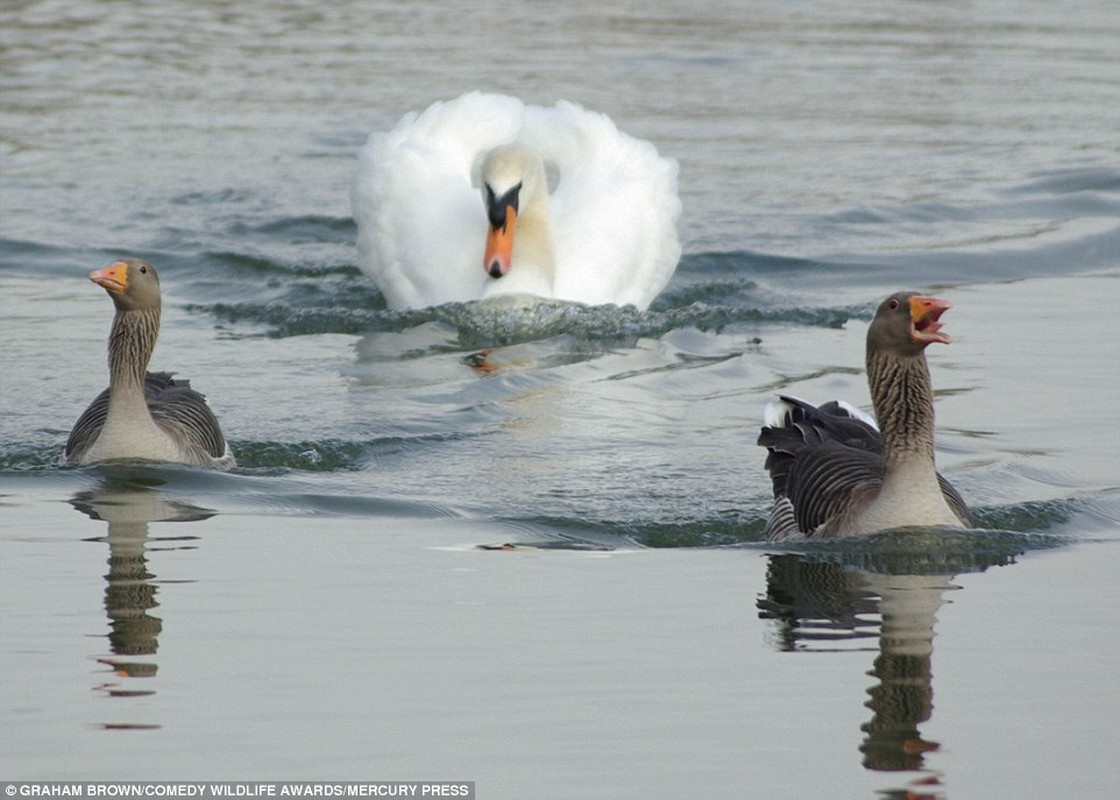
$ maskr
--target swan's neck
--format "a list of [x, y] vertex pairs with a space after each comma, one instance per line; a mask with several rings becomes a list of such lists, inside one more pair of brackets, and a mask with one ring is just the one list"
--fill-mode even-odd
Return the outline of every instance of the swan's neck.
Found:
[[136, 413], [148, 414], [144, 392], [145, 376], [158, 335], [160, 320], [160, 309], [118, 311], [115, 316], [109, 339], [110, 400], [109, 413], [112, 417], [115, 408], [126, 407]]
[[938, 490], [934, 459], [934, 418], [933, 395], [928, 366], [923, 353], [910, 357], [873, 353], [868, 355], [867, 370], [874, 406], [882, 437], [886, 481], [905, 475], [911, 480], [920, 480]]
[[532, 266], [551, 281], [555, 274], [555, 259], [551, 234], [550, 207], [548, 196], [546, 192], [538, 192], [524, 210], [520, 218], [519, 237], [515, 239], [514, 252], [514, 264], [516, 268], [519, 258], [522, 264]]

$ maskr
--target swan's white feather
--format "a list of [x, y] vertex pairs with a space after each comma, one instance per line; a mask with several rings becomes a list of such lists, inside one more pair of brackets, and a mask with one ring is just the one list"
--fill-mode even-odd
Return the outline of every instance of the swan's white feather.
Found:
[[481, 196], [479, 169], [485, 154], [498, 145], [513, 143], [538, 153], [559, 179], [550, 198], [551, 230], [557, 266], [551, 298], [591, 304], [630, 304], [645, 309], [669, 281], [679, 260], [677, 162], [660, 156], [652, 145], [621, 132], [608, 117], [565, 101], [550, 107], [529, 106], [512, 97], [474, 92], [405, 116], [390, 132], [373, 134], [360, 154], [358, 171], [351, 195], [362, 264], [392, 307], [417, 307], [474, 300], [501, 292], [501, 280], [488, 277], [483, 266], [487, 219]]

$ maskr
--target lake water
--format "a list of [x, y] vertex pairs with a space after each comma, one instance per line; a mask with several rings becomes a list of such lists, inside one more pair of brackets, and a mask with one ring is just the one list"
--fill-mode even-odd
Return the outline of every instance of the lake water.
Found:
[[[1116, 797], [1120, 707], [1120, 460], [1116, 453], [1120, 339], [1120, 5], [1108, 0], [969, 2], [486, 3], [284, 2], [17, 0], [0, 9], [0, 319], [0, 778], [84, 780], [475, 780], [479, 798]], [[480, 88], [538, 103], [577, 100], [680, 161], [683, 257], [674, 280], [650, 310], [547, 307], [532, 316], [461, 306], [392, 313], [359, 268], [347, 193], [362, 143], [409, 111]], [[869, 405], [862, 367], [864, 330], [878, 300], [900, 288], [926, 289], [954, 302], [945, 322], [956, 342], [929, 351], [937, 397], [939, 465], [974, 507], [983, 532], [890, 534], [831, 545], [773, 547], [758, 541], [771, 499], [756, 436], [764, 403], [778, 391]], [[104, 355], [112, 304], [84, 276], [123, 254], [148, 257], [161, 271], [166, 310], [154, 367], [179, 371], [209, 396], [241, 465], [232, 474], [143, 466], [60, 468], [56, 460], [73, 420], [106, 382]], [[471, 363], [484, 348], [495, 370], [480, 374]]]

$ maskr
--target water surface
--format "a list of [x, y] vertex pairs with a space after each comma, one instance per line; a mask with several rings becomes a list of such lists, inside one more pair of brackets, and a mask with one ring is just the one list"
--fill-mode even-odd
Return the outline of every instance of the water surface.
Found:
[[[5, 5], [0, 46], [0, 306], [5, 340], [0, 410], [0, 772], [13, 779], [474, 779], [480, 797], [897, 796], [1111, 797], [1117, 783], [1115, 760], [1120, 471], [1114, 445], [1120, 249], [1120, 70], [1114, 52], [1120, 14], [1112, 3], [732, 3], [704, 6], [504, 3], [458, 12], [438, 3], [43, 2]], [[673, 282], [648, 312], [547, 304], [529, 314], [467, 306], [392, 312], [358, 267], [347, 193], [364, 139], [410, 110], [475, 89], [509, 92], [530, 102], [579, 101], [680, 161], [683, 257]], [[895, 532], [852, 544], [773, 547], [759, 541], [771, 490], [755, 440], [763, 406], [777, 391], [867, 405], [862, 339], [877, 301], [901, 287], [928, 290], [955, 303], [944, 321], [956, 342], [929, 351], [937, 398], [939, 465], [974, 507], [982, 532]], [[103, 357], [112, 304], [84, 275], [121, 255], [144, 255], [160, 268], [166, 307], [154, 367], [179, 371], [210, 397], [241, 465], [228, 475], [170, 466], [58, 467], [57, 458], [71, 424], [107, 379]]]

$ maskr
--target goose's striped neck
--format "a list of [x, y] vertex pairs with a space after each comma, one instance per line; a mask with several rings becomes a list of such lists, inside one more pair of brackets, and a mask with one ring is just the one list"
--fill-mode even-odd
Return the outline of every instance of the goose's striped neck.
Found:
[[143, 391], [145, 376], [158, 336], [160, 321], [160, 308], [153, 309], [118, 311], [115, 316], [109, 339], [109, 350], [110, 392], [115, 395], [119, 390], [131, 391]]
[[900, 356], [894, 353], [869, 352], [867, 358], [867, 373], [878, 424], [882, 435], [884, 462], [887, 471], [904, 463], [928, 465], [932, 473], [934, 458], [934, 421], [933, 392], [927, 361], [920, 350], [915, 356]]

